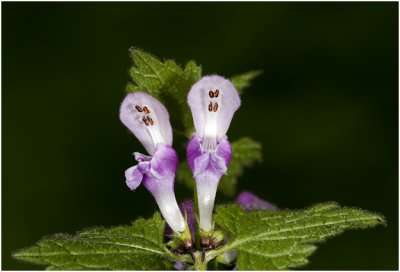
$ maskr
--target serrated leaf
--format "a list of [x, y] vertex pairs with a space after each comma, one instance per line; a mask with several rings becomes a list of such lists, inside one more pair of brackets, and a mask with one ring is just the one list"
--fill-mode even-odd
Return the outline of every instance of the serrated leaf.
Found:
[[262, 71], [258, 70], [254, 70], [256, 71], [249, 71], [249, 72], [238, 75], [231, 77], [231, 81], [237, 90], [239, 94], [242, 94], [244, 90], [250, 86], [253, 79], [262, 74]]
[[250, 167], [257, 162], [261, 162], [262, 158], [262, 147], [260, 143], [253, 140], [246, 137], [232, 143], [232, 156], [231, 161], [228, 167], [227, 175], [223, 176], [218, 187], [219, 191], [227, 196], [231, 197], [236, 194], [236, 189], [239, 177], [243, 174], [244, 168]]
[[385, 223], [384, 218], [377, 214], [355, 208], [343, 208], [334, 202], [315, 205], [305, 210], [295, 211], [284, 210], [278, 211], [268, 211], [244, 212], [240, 206], [234, 205], [218, 207], [214, 219], [219, 226], [230, 233], [230, 241], [225, 249], [236, 250], [238, 254], [237, 261], [237, 267], [241, 270], [282, 270], [297, 267], [306, 264], [310, 255], [316, 250], [315, 242], [321, 242], [328, 238], [339, 234], [348, 229], [365, 228]]
[[[262, 158], [261, 148], [261, 144], [249, 138], [245, 137], [236, 141], [231, 144], [232, 150], [232, 157], [230, 163], [228, 167], [227, 175], [223, 176], [218, 186], [218, 191], [222, 193], [227, 196], [231, 197], [236, 194], [236, 189], [239, 177], [243, 174], [244, 168], [250, 167], [257, 162], [261, 162]], [[193, 175], [186, 162], [184, 161], [179, 164], [177, 173], [176, 178], [177, 181], [184, 184], [189, 188], [193, 188], [195, 184], [193, 177]]]
[[201, 77], [201, 67], [197, 65], [194, 61], [189, 61], [183, 69], [172, 60], [161, 61], [152, 55], [137, 49], [130, 50], [134, 66], [130, 69], [130, 73], [133, 83], [129, 83], [126, 88], [126, 92], [133, 92], [142, 91], [147, 92], [161, 101], [165, 105], [169, 112], [174, 131], [185, 135], [189, 137], [193, 131], [193, 123], [190, 111], [186, 101], [187, 93], [192, 85]]
[[47, 269], [58, 270], [152, 270], [171, 269], [172, 265], [172, 260], [167, 250], [163, 244], [164, 227], [165, 223], [158, 212], [150, 219], [139, 219], [129, 226], [121, 226], [110, 228], [97, 227], [79, 232], [75, 235], [63, 234], [58, 234], [42, 238], [36, 245], [17, 251], [12, 256], [18, 259], [38, 264], [47, 265]]

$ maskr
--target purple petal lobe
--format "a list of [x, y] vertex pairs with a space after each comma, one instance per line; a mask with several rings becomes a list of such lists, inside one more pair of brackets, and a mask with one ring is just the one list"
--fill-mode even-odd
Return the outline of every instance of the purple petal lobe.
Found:
[[212, 168], [217, 172], [224, 174], [226, 173], [227, 169], [227, 165], [223, 157], [222, 157], [215, 153], [211, 153], [210, 156], [210, 161], [209, 163]]
[[178, 161], [178, 157], [176, 151], [171, 147], [167, 145], [158, 144], [155, 152], [150, 162], [139, 162], [139, 166], [141, 165], [148, 166], [149, 170], [145, 172], [143, 183], [144, 185], [153, 195], [157, 192], [161, 190], [168, 190], [173, 189], [174, 180], [177, 169]]
[[163, 176], [175, 177], [178, 165], [178, 156], [175, 150], [169, 146], [168, 145], [158, 144], [157, 147], [156, 151], [153, 156], [151, 163], [151, 168], [157, 172], [159, 174]]
[[216, 153], [225, 160], [225, 164], [228, 165], [230, 161], [232, 153], [231, 146], [226, 136], [224, 136], [220, 141], [218, 144]]
[[209, 164], [210, 160], [210, 154], [208, 153], [204, 153], [206, 154], [202, 154], [194, 159], [194, 168], [193, 175], [194, 177], [205, 171]]
[[150, 155], [154, 154], [157, 143], [172, 145], [172, 130], [169, 119], [169, 114], [163, 105], [156, 99], [146, 93], [140, 92], [135, 92], [127, 95], [123, 101], [120, 108], [120, 119], [125, 126], [135, 135], [145, 148]]
[[242, 191], [236, 199], [236, 203], [240, 204], [245, 210], [245, 211], [260, 210], [277, 210], [277, 207], [273, 204], [266, 201], [258, 197], [254, 194], [246, 191]]
[[231, 146], [225, 135], [222, 139], [218, 144], [215, 152], [206, 151], [202, 151], [199, 137], [195, 134], [189, 141], [187, 148], [187, 158], [189, 166], [191, 169], [194, 176], [195, 177], [207, 171], [213, 171], [217, 175], [222, 175], [226, 173], [231, 157]]
[[189, 166], [193, 173], [194, 171], [195, 173], [195, 160], [203, 154], [202, 150], [201, 149], [200, 140], [195, 133], [192, 138], [189, 140], [187, 148], [187, 159]]
[[152, 158], [152, 156], [148, 156], [140, 153], [139, 152], [135, 152], [133, 153], [136, 161], [141, 162], [146, 161], [150, 161]]
[[125, 171], [126, 182], [128, 186], [131, 190], [135, 190], [140, 184], [143, 178], [143, 174], [141, 170], [137, 167], [139, 166], [134, 166], [132, 167], [131, 167]]
[[228, 129], [235, 111], [240, 107], [240, 98], [232, 83], [228, 80], [220, 76], [214, 75], [212, 76], [205, 76], [193, 85], [188, 95], [188, 103], [191, 109], [192, 114], [196, 131], [199, 137], [205, 141], [202, 144], [203, 147], [213, 149], [215, 146], [217, 141], [226, 135]]

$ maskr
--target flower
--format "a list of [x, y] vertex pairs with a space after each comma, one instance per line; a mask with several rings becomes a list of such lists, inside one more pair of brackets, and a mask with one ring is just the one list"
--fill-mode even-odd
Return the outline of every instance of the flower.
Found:
[[226, 135], [228, 129], [235, 111], [240, 107], [240, 98], [233, 84], [228, 80], [220, 76], [215, 75], [213, 76], [205, 76], [193, 85], [188, 95], [188, 103], [191, 110], [196, 132], [190, 140], [187, 149], [187, 155], [188, 163], [196, 180], [200, 222], [200, 228], [205, 231], [210, 231], [212, 228], [212, 214], [217, 187], [220, 179], [227, 171], [231, 156], [231, 147]]
[[243, 207], [245, 211], [268, 210], [278, 210], [277, 206], [258, 197], [254, 194], [250, 192], [244, 191], [243, 191], [237, 197], [235, 202], [239, 204]]
[[136, 166], [131, 167], [125, 171], [126, 183], [131, 190], [135, 190], [142, 182], [145, 187], [154, 197], [158, 205], [163, 216], [171, 228], [176, 232], [183, 232], [186, 228], [186, 223], [178, 207], [173, 189], [175, 176], [177, 170], [178, 158], [176, 151], [171, 147], [172, 143], [172, 131], [167, 110], [160, 102], [148, 94], [141, 92], [128, 94], [123, 101], [120, 108], [120, 120], [136, 137], [142, 143], [149, 155], [145, 155], [137, 152], [134, 153], [135, 159], [138, 163]]

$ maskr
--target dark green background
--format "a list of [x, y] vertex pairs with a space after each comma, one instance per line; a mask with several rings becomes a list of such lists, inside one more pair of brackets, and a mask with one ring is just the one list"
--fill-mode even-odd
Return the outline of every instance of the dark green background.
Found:
[[[180, 63], [193, 59], [202, 64], [204, 74], [217, 73], [228, 76], [254, 69], [261, 69], [265, 71], [242, 98], [243, 104], [233, 120], [228, 135], [232, 141], [246, 135], [262, 142], [264, 162], [246, 171], [239, 188], [250, 190], [284, 208], [301, 208], [316, 202], [334, 200], [346, 206], [355, 206], [382, 213], [388, 220], [388, 227], [348, 232], [321, 245], [307, 269], [398, 269], [398, 3], [377, 3], [72, 3], [2, 3], [2, 8], [2, 108], [2, 223], [2, 269], [37, 269], [42, 267], [18, 262], [9, 257], [12, 251], [32, 244], [44, 235], [60, 232], [71, 232], [95, 225], [112, 225], [125, 224], [139, 216], [149, 216], [156, 208], [154, 201], [143, 187], [133, 194], [125, 185], [124, 170], [134, 164], [131, 152], [144, 150], [138, 142], [119, 121], [118, 112], [131, 64], [127, 49], [135, 45], [164, 58], [173, 58]], [[176, 188], [179, 200], [189, 196], [192, 192], [177, 184]], [[182, 138], [173, 143], [182, 151]]]

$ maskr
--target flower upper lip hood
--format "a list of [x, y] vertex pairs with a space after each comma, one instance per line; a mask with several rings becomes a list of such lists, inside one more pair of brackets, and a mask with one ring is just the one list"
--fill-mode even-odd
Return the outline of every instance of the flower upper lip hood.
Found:
[[218, 141], [225, 136], [229, 127], [235, 111], [239, 108], [241, 103], [240, 98], [234, 86], [229, 80], [217, 75], [205, 76], [193, 85], [188, 95], [188, 99], [187, 100], [191, 110], [197, 136], [202, 139], [202, 150], [215, 150]]
[[231, 147], [226, 135], [228, 129], [235, 112], [240, 106], [240, 98], [233, 84], [228, 80], [220, 76], [215, 75], [204, 77], [194, 84], [189, 92], [187, 101], [191, 110], [196, 132], [190, 140], [187, 149], [187, 160], [196, 181], [201, 230], [210, 231], [212, 228], [212, 214], [216, 192], [220, 178], [227, 172], [227, 168], [231, 157]]
[[121, 105], [120, 112], [120, 118], [122, 122], [138, 139], [143, 145], [150, 156], [135, 152], [134, 155], [138, 164], [129, 168], [125, 171], [126, 183], [131, 190], [135, 190], [142, 182], [145, 187], [154, 197], [158, 205], [163, 216], [171, 228], [176, 232], [183, 232], [186, 228], [186, 223], [181, 213], [177, 204], [173, 188], [175, 176], [178, 165], [178, 157], [176, 151], [171, 147], [172, 143], [172, 129], [169, 120], [168, 112], [160, 102], [148, 94], [141, 92], [137, 92], [127, 95]]
[[147, 94], [142, 92], [135, 92], [137, 93], [128, 94], [125, 98], [120, 108], [120, 119], [125, 126], [135, 135], [145, 148], [150, 155], [154, 154], [157, 144], [160, 143], [172, 146], [173, 137], [168, 112], [162, 104], [158, 100]]

